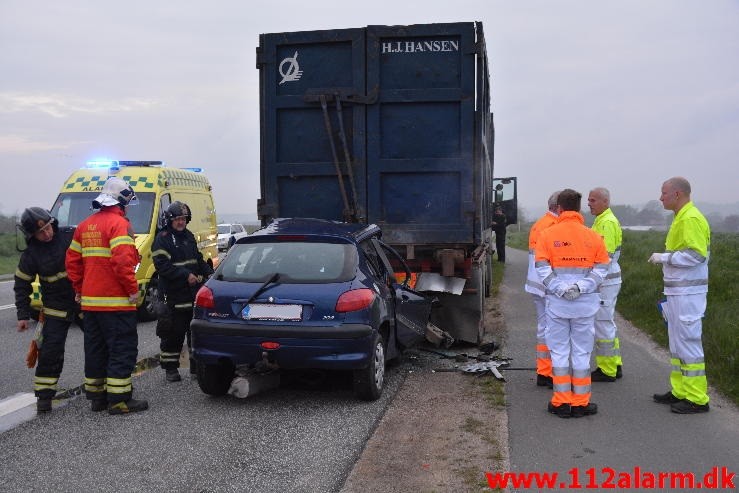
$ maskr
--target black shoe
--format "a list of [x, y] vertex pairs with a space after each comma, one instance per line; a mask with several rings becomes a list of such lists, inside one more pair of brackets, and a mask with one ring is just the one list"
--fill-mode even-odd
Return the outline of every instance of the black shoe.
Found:
[[591, 373], [591, 382], [615, 382], [618, 377], [606, 375], [600, 368], [598, 368]]
[[137, 400], [132, 398], [127, 401], [119, 402], [108, 406], [108, 410], [109, 414], [113, 415], [126, 414], [130, 413], [143, 411], [148, 409], [148, 402], [145, 400]]
[[618, 379], [622, 378], [622, 365], [618, 365], [617, 367], [616, 378]]
[[43, 399], [39, 398], [37, 401], [37, 406], [36, 406], [38, 414], [39, 413], [44, 413], [51, 412], [52, 410], [52, 399]]
[[675, 413], [682, 414], [689, 414], [704, 413], [709, 411], [709, 404], [707, 403], [702, 405], [694, 403], [690, 401], [686, 400], [681, 400], [677, 402], [670, 405], [671, 411]]
[[169, 382], [177, 382], [181, 381], [181, 377], [178, 370], [176, 369], [167, 369], [166, 372], [166, 380]]
[[571, 417], [576, 418], [582, 417], [588, 415], [592, 415], [597, 414], [597, 405], [594, 403], [590, 403], [585, 406], [571, 406]]
[[94, 399], [90, 400], [90, 405], [91, 411], [96, 412], [100, 412], [105, 410], [108, 408], [107, 401], [103, 399]]
[[569, 418], [571, 415], [571, 406], [568, 404], [563, 404], [559, 406], [555, 406], [549, 401], [547, 409], [549, 413], [556, 415], [561, 418]]
[[553, 385], [552, 377], [545, 376], [537, 373], [536, 378], [536, 385], [539, 386], [545, 386], [551, 389]]
[[674, 396], [671, 391], [666, 392], [668, 393], [662, 394], [653, 394], [653, 400], [658, 403], [663, 404], [675, 404], [683, 401], [683, 399], [680, 399]]

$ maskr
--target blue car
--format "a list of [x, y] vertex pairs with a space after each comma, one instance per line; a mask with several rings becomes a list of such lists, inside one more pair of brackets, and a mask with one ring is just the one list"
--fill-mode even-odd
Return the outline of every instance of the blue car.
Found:
[[277, 219], [262, 229], [237, 241], [211, 277], [197, 294], [191, 330], [193, 355], [197, 365], [198, 382], [203, 392], [214, 396], [227, 393], [237, 367], [265, 367], [289, 370], [313, 369], [353, 371], [354, 392], [362, 400], [374, 400], [380, 397], [383, 387], [386, 361], [398, 357], [403, 349], [423, 341], [433, 300], [409, 288], [410, 271], [399, 254], [381, 241], [381, 231], [378, 226], [342, 223], [315, 219]]

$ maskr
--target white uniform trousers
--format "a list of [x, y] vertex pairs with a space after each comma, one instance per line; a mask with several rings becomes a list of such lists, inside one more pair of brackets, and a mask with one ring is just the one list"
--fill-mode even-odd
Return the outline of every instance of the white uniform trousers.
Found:
[[702, 344], [702, 319], [706, 306], [706, 293], [680, 295], [667, 295], [667, 311], [669, 346], [671, 354], [672, 370], [670, 377], [672, 392], [678, 398], [685, 399], [700, 405], [706, 404], [709, 400], [707, 393], [707, 384], [704, 355]]

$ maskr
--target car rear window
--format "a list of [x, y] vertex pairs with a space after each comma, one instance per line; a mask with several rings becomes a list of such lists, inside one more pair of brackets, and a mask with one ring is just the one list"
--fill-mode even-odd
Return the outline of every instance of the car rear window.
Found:
[[357, 262], [357, 254], [354, 245], [343, 243], [302, 242], [291, 241], [289, 242], [263, 242], [236, 244], [219, 266], [215, 274], [221, 279], [227, 281], [252, 282], [264, 282], [275, 273], [279, 273], [281, 282], [310, 283], [344, 282], [354, 278]]

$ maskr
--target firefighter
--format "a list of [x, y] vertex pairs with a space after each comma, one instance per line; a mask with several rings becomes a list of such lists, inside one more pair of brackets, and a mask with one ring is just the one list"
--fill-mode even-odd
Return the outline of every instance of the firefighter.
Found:
[[28, 330], [31, 313], [30, 298], [33, 291], [32, 283], [38, 274], [39, 288], [43, 302], [41, 318], [43, 325], [41, 331], [42, 343], [38, 349], [38, 359], [34, 380], [34, 391], [37, 398], [37, 412], [48, 412], [52, 411], [52, 400], [56, 393], [59, 377], [63, 369], [65, 346], [68, 330], [72, 322], [77, 320], [80, 312], [79, 306], [75, 301], [75, 294], [68, 279], [64, 264], [66, 251], [71, 241], [74, 228], [59, 228], [54, 217], [45, 209], [38, 207], [31, 207], [24, 210], [21, 216], [19, 227], [25, 236], [27, 247], [22, 253], [15, 274], [14, 281], [15, 303], [17, 311], [17, 331], [22, 332]]
[[603, 239], [610, 258], [608, 274], [599, 289], [600, 307], [595, 319], [595, 330], [596, 370], [591, 373], [591, 380], [601, 382], [613, 382], [622, 377], [622, 363], [620, 345], [617, 333], [617, 327], [614, 321], [615, 308], [622, 281], [619, 262], [622, 240], [622, 231], [619, 221], [610, 208], [610, 191], [600, 186], [590, 191], [588, 198], [588, 205], [591, 213], [595, 218], [592, 229], [600, 235]]
[[580, 212], [582, 194], [570, 189], [560, 191], [557, 201], [559, 217], [557, 223], [542, 231], [535, 247], [535, 263], [537, 272], [546, 289], [546, 308], [547, 324], [545, 338], [551, 354], [552, 362], [553, 396], [548, 405], [549, 412], [563, 418], [580, 417], [597, 413], [597, 404], [590, 402], [591, 390], [590, 359], [594, 343], [594, 320], [600, 304], [598, 288], [607, 274], [609, 259], [603, 239], [596, 233], [584, 225], [584, 220]]
[[499, 262], [504, 263], [505, 261], [505, 243], [508, 221], [502, 207], [498, 205], [495, 207], [492, 219], [491, 227], [495, 234], [496, 249]]
[[545, 340], [546, 321], [545, 306], [545, 287], [541, 282], [535, 268], [535, 247], [541, 231], [556, 223], [558, 216], [557, 200], [559, 191], [550, 195], [548, 202], [548, 211], [533, 224], [529, 233], [529, 247], [527, 280], [524, 287], [525, 291], [531, 294], [535, 306], [537, 317], [536, 346], [536, 386], [546, 386], [552, 389], [552, 366], [550, 353]]
[[126, 209], [135, 197], [133, 189], [127, 182], [117, 177], [111, 177], [106, 182], [97, 198], [92, 202], [93, 208], [100, 210], [79, 223], [66, 256], [67, 272], [85, 317], [85, 390], [93, 411], [108, 410], [109, 414], [124, 414], [148, 409], [148, 401], [133, 399], [132, 375], [138, 353], [137, 315], [138, 287], [135, 272], [139, 257], [126, 213]]
[[[213, 273], [213, 269], [204, 260], [194, 236], [186, 227], [192, 218], [190, 208], [184, 203], [177, 201], [169, 205], [164, 214], [164, 228], [157, 236], [152, 245], [152, 258], [159, 277], [159, 292], [164, 298], [169, 309], [168, 315], [160, 316], [157, 325], [157, 334], [160, 338], [160, 363], [165, 372], [167, 382], [176, 382], [182, 380], [179, 371], [179, 359], [185, 337], [189, 349], [191, 345], [189, 325], [193, 315], [193, 302], [197, 291], [206, 279]], [[190, 372], [194, 374], [195, 368], [194, 361], [190, 357]]]
[[708, 287], [708, 265], [710, 253], [710, 230], [708, 222], [690, 199], [691, 185], [684, 177], [672, 177], [662, 184], [660, 199], [665, 209], [673, 211], [675, 215], [666, 238], [665, 252], [651, 254], [649, 263], [662, 264], [668, 328], [668, 336], [671, 355], [672, 371], [670, 375], [671, 390], [663, 394], [654, 394], [653, 398], [656, 402], [670, 405], [673, 413], [685, 414], [709, 412], [709, 402], [704, 355], [701, 339], [702, 335], [702, 318], [705, 312]]

